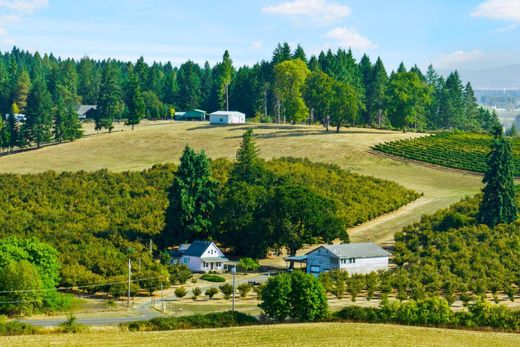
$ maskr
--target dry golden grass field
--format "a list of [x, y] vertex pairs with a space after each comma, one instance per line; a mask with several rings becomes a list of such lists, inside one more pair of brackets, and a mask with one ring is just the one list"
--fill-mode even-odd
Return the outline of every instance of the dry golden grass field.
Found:
[[238, 346], [242, 347], [255, 346], [301, 346], [334, 347], [361, 346], [365, 347], [376, 346], [406, 346], [420, 347], [438, 346], [449, 347], [462, 346], [467, 347], [478, 346], [487, 347], [491, 346], [502, 347], [516, 346], [520, 345], [520, 334], [469, 331], [387, 325], [378, 325], [346, 323], [315, 323], [311, 324], [278, 325], [234, 328], [153, 332], [121, 332], [116, 334], [112, 331], [93, 332], [77, 334], [57, 334], [9, 337], [0, 337], [0, 346], [18, 347], [27, 346], [93, 346], [97, 347], [106, 346], [205, 346]]
[[114, 171], [141, 170], [157, 163], [177, 162], [186, 143], [197, 149], [204, 149], [211, 158], [225, 157], [233, 158], [245, 130], [250, 128], [254, 130], [261, 155], [266, 159], [284, 156], [306, 157], [314, 161], [334, 163], [353, 172], [391, 180], [425, 194], [422, 198], [392, 214], [384, 216], [351, 230], [351, 240], [356, 241], [370, 240], [381, 243], [391, 242], [393, 234], [404, 226], [418, 220], [422, 214], [430, 213], [447, 206], [465, 196], [477, 193], [481, 186], [479, 177], [453, 172], [448, 172], [368, 154], [370, 146], [382, 142], [424, 135], [383, 130], [354, 128], [342, 129], [341, 133], [327, 132], [320, 126], [271, 125], [253, 124], [234, 126], [211, 126], [205, 122], [145, 122], [133, 131], [122, 125], [117, 125], [112, 134], [103, 133], [97, 134], [93, 131], [93, 124], [85, 124], [86, 137], [80, 140], [8, 156], [0, 157], [0, 172], [23, 173], [34, 173], [49, 170], [64, 171], [109, 169]]

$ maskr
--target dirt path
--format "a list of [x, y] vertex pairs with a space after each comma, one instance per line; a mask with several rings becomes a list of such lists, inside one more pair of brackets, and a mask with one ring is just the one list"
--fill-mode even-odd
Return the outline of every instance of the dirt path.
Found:
[[395, 232], [400, 231], [403, 227], [420, 220], [420, 216], [418, 216], [417, 210], [423, 208], [432, 203], [434, 199], [430, 198], [422, 197], [410, 203], [393, 212], [381, 216], [352, 228], [348, 230], [351, 242], [374, 242], [383, 246], [392, 246], [394, 241], [393, 236]]

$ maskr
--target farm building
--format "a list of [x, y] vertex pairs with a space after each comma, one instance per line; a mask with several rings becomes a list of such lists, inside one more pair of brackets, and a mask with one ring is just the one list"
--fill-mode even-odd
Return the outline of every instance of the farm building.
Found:
[[207, 241], [195, 241], [190, 244], [183, 244], [176, 250], [170, 252], [172, 259], [172, 263], [177, 263], [187, 265], [193, 272], [200, 272], [219, 271], [224, 270], [225, 265], [230, 262], [223, 253], [213, 242]]
[[207, 114], [207, 112], [203, 110], [197, 109], [196, 109], [184, 112], [175, 112], [175, 120], [180, 121], [202, 121], [206, 120]]
[[344, 270], [351, 274], [364, 274], [380, 270], [387, 270], [388, 266], [390, 253], [373, 243], [354, 243], [350, 244], [345, 244], [323, 245], [309, 252], [305, 256], [295, 257], [288, 257], [285, 261], [291, 261], [306, 262], [306, 269], [308, 273], [317, 275], [322, 272], [326, 272], [335, 269]]
[[210, 124], [244, 124], [245, 122], [246, 117], [244, 113], [239, 112], [235, 111], [217, 111], [210, 114]]
[[83, 120], [87, 118], [93, 118], [94, 114], [94, 113], [97, 109], [97, 105], [79, 105], [77, 111], [76, 111], [78, 115], [79, 119]]

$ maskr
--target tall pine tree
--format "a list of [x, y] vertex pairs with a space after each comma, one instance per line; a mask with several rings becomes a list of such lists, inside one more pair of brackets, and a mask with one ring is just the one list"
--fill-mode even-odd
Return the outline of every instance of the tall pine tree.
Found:
[[501, 126], [495, 128], [495, 137], [493, 143], [493, 148], [488, 157], [488, 164], [489, 168], [483, 179], [484, 186], [483, 191], [483, 196], [477, 218], [480, 223], [493, 227], [499, 224], [506, 223], [511, 223], [516, 220], [518, 211], [517, 206], [516, 193], [514, 181], [514, 168], [511, 145], [507, 139], [503, 136]]

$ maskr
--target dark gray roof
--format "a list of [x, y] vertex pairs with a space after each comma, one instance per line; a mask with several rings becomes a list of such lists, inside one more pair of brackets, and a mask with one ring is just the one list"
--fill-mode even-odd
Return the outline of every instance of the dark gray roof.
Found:
[[[391, 254], [379, 246], [373, 243], [352, 243], [350, 244], [343, 244], [323, 245], [322, 247], [333, 253], [336, 257], [341, 258], [362, 258], [381, 257], [385, 257]], [[314, 252], [314, 250], [306, 254]]]
[[189, 247], [184, 254], [187, 256], [201, 257], [202, 255], [208, 248], [212, 243], [211, 241], [194, 241]]

